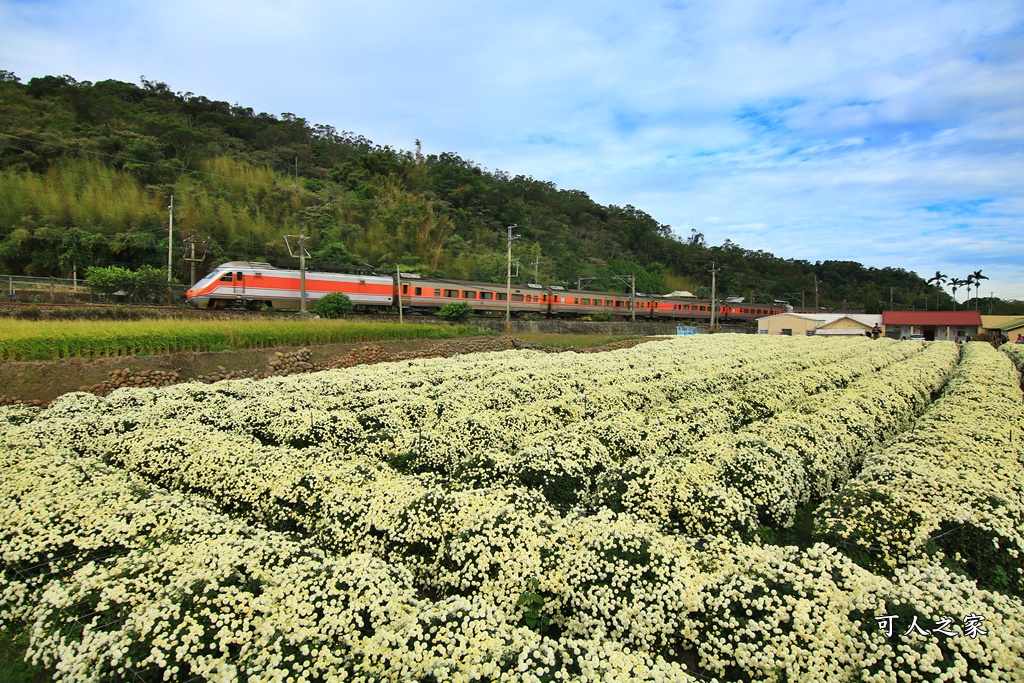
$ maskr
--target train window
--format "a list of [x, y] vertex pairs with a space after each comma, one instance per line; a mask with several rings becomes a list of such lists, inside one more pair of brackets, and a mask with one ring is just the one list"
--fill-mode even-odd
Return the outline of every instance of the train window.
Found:
[[521, 294], [513, 294], [512, 297], [512, 301], [522, 302], [524, 300], [524, 296]]
[[480, 299], [489, 300], [493, 299], [495, 295], [491, 292], [480, 292], [479, 295]]
[[404, 294], [408, 294], [408, 292], [409, 288], [407, 284], [403, 284], [402, 287], [402, 293]]
[[615, 300], [613, 305], [615, 306], [613, 307], [621, 307], [626, 303], [620, 300]]
[[611, 307], [613, 304], [612, 300], [604, 300], [604, 306], [607, 307]]
[[507, 293], [501, 292], [497, 293], [495, 293], [495, 300], [502, 301], [506, 301], [507, 299]]
[[434, 289], [434, 297], [440, 297], [441, 295], [441, 290], [439, 289]]
[[592, 301], [588, 298], [582, 298], [584, 299], [579, 299], [578, 302], [579, 303], [583, 305], [590, 305]]
[[422, 293], [422, 288], [420, 287], [415, 287], [414, 290], [414, 294], [419, 297]]
[[462, 298], [473, 299], [477, 298], [477, 291], [462, 291]]
[[231, 273], [227, 273], [221, 277], [219, 281], [224, 281], [228, 282], [232, 281], [233, 277]]
[[242, 272], [238, 272], [234, 275], [236, 275], [235, 279], [240, 282], [243, 278], [243, 274]]
[[459, 298], [459, 290], [445, 289], [444, 292], [444, 297], [449, 298]]

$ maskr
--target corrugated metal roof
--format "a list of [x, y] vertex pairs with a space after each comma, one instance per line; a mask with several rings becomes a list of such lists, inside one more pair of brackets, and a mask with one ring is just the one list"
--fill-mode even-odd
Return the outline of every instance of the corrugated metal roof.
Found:
[[1001, 322], [1000, 324], [986, 326], [990, 329], [1009, 330], [1014, 330], [1021, 327], [1024, 327], [1024, 317], [1020, 317]]
[[883, 311], [882, 316], [883, 323], [887, 325], [937, 325], [960, 326], [981, 326], [981, 317], [979, 311]]

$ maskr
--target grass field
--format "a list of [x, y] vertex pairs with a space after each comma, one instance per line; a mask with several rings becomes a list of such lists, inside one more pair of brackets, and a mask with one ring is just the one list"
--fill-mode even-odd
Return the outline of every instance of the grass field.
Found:
[[161, 354], [179, 352], [196, 352], [338, 343], [356, 343], [423, 339], [440, 339], [480, 334], [480, 330], [473, 326], [457, 326], [313, 320], [186, 320], [162, 319], [133, 321], [8, 321], [0, 329], [0, 361], [49, 360], [78, 357], [87, 358]]

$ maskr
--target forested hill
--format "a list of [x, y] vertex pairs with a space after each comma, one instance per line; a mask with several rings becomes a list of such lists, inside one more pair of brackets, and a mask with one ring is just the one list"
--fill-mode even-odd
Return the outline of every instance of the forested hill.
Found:
[[799, 301], [801, 291], [813, 306], [816, 280], [820, 305], [878, 310], [881, 302], [903, 308], [952, 304], [949, 297], [900, 267], [876, 269], [845, 261], [805, 262], [747, 250], [727, 240], [722, 246], [708, 245], [698, 232], [680, 238], [638, 207], [601, 206], [584, 193], [525, 176], [486, 170], [454, 153], [423, 155], [418, 146], [405, 152], [286, 113], [276, 116], [194, 94], [174, 92], [166, 84], [143, 79], [139, 85], [117, 81], [78, 82], [67, 76], [45, 76], [22, 83], [16, 75], [0, 70], [0, 273], [69, 277], [95, 265], [166, 265], [169, 198], [174, 196], [175, 264], [180, 281], [189, 279], [181, 239], [191, 235], [211, 240], [201, 272], [224, 260], [273, 260], [287, 255], [283, 235], [307, 232], [314, 261], [349, 268], [395, 269], [460, 279], [504, 282], [506, 267], [506, 225], [517, 224], [514, 254], [520, 263], [518, 280], [623, 291], [619, 276], [637, 273], [637, 290], [660, 294], [681, 288], [704, 294], [714, 261], [719, 294]]

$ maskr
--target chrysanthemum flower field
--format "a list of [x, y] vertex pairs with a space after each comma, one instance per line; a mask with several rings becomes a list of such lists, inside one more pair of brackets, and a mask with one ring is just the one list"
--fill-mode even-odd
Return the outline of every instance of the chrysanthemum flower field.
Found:
[[1024, 679], [1024, 432], [1019, 366], [1024, 360], [980, 343], [965, 344], [716, 335], [671, 339], [604, 354], [547, 354], [519, 351], [400, 362], [288, 377], [117, 391], [106, 398], [80, 393], [66, 395], [44, 410], [0, 407], [0, 625], [30, 632], [29, 656], [64, 681], [878, 681], [1019, 681]]

